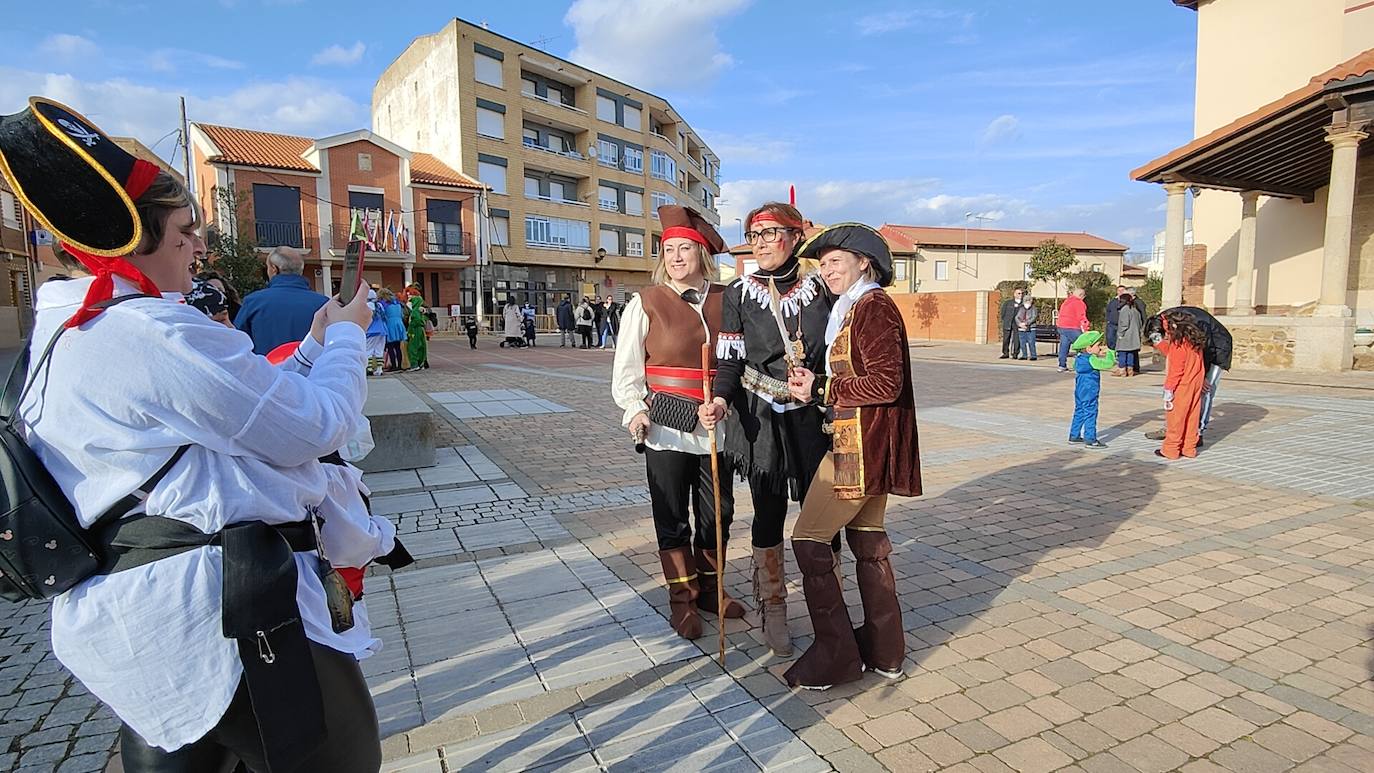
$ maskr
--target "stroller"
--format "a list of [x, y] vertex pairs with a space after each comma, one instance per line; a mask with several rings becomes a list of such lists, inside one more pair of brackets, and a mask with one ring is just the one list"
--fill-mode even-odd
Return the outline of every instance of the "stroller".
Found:
[[516, 337], [508, 336], [498, 345], [502, 348], [523, 348], [529, 345], [523, 337]]

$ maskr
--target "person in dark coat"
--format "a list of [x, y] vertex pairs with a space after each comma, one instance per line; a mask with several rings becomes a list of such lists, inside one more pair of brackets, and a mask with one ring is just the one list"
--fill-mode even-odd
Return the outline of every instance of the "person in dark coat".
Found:
[[565, 294], [556, 309], [555, 316], [560, 335], [560, 348], [564, 348], [571, 344], [576, 347], [574, 314], [570, 296]]
[[999, 322], [1002, 334], [1001, 353], [999, 359], [1020, 358], [1020, 340], [1017, 334], [1016, 316], [1017, 308], [1021, 303], [1025, 294], [1024, 289], [1016, 288], [1013, 293], [1013, 297], [1002, 302], [999, 313]]
[[[1129, 288], [1119, 284], [1116, 288], [1116, 296], [1108, 302], [1105, 312], [1105, 337], [1108, 349], [1117, 350], [1119, 355], [1121, 350], [1117, 347], [1117, 337], [1119, 329], [1119, 312], [1127, 296], [1133, 298], [1131, 302], [1138, 310], [1143, 321], [1148, 315], [1144, 301], [1130, 294]], [[1122, 363], [1118, 361], [1118, 366], [1123, 367]]]
[[234, 318], [234, 326], [248, 334], [253, 341], [253, 352], [263, 356], [282, 344], [301, 341], [310, 329], [314, 314], [329, 300], [326, 296], [312, 290], [307, 280], [303, 277], [304, 259], [292, 249], [279, 247], [273, 249], [268, 259], [269, 285], [246, 296], [238, 313]]
[[[1179, 306], [1169, 310], [1185, 313], [1193, 318], [1206, 336], [1206, 343], [1202, 351], [1205, 370], [1199, 432], [1198, 447], [1203, 445], [1203, 434], [1207, 428], [1220, 379], [1224, 371], [1229, 371], [1232, 361], [1233, 339], [1229, 330], [1212, 315], [1204, 309], [1192, 306]], [[1145, 325], [1145, 336], [1153, 344], [1163, 339], [1163, 327], [1159, 314], [1149, 317]], [[1155, 440], [1164, 440], [1165, 430], [1158, 430], [1145, 433], [1147, 438]]]

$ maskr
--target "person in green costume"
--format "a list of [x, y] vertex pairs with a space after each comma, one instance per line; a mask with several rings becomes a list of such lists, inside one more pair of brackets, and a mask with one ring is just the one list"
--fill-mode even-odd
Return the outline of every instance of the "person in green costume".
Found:
[[1097, 423], [1100, 389], [1100, 371], [1112, 368], [1115, 363], [1115, 353], [1106, 347], [1102, 333], [1098, 331], [1088, 331], [1081, 334], [1071, 345], [1070, 351], [1076, 354], [1073, 364], [1076, 375], [1075, 384], [1075, 408], [1069, 432], [1069, 443], [1082, 443], [1086, 448], [1102, 449], [1107, 447], [1097, 437]]
[[419, 294], [408, 299], [409, 311], [407, 323], [408, 340], [407, 345], [407, 352], [412, 369], [429, 369], [429, 364], [427, 359], [426, 312], [424, 299]]

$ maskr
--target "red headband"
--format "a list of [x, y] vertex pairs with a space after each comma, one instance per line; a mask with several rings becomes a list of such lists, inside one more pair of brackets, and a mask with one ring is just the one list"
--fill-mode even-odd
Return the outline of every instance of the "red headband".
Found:
[[773, 222], [785, 227], [799, 229], [803, 228], [803, 224], [781, 218], [771, 211], [765, 210], [758, 214], [750, 221], [749, 225], [752, 226], [756, 223], [768, 221]]
[[[100, 257], [63, 243], [60, 246], [92, 271], [95, 277], [79, 309], [65, 324], [66, 328], [78, 327], [101, 313], [102, 309], [94, 308], [96, 304], [112, 298], [114, 293], [113, 276], [120, 276], [138, 285], [140, 292], [149, 295], [160, 296], [161, 292], [155, 283], [123, 257]], [[143, 195], [161, 170], [156, 164], [137, 158], [123, 188], [130, 199], [136, 201]]]
[[666, 242], [669, 238], [687, 238], [711, 250], [712, 248], [705, 237], [700, 232], [693, 228], [686, 226], [672, 226], [664, 230], [661, 236], [661, 240]]

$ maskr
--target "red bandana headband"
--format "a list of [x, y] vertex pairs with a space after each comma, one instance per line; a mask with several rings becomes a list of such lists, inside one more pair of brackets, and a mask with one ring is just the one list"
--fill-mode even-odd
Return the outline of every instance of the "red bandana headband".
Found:
[[[69, 328], [78, 327], [101, 313], [102, 309], [94, 308], [96, 304], [112, 298], [114, 293], [113, 276], [118, 276], [137, 284], [141, 293], [160, 297], [161, 293], [156, 284], [123, 257], [105, 257], [93, 255], [62, 242], [61, 247], [75, 257], [96, 275], [79, 309], [63, 326]], [[131, 200], [137, 201], [146, 191], [161, 170], [156, 164], [140, 159], [136, 159], [129, 177], [123, 187]]]
[[764, 210], [754, 217], [748, 225], [752, 226], [758, 223], [767, 222], [777, 223], [779, 226], [796, 229], [803, 229], [802, 223], [781, 219], [771, 211]]
[[700, 232], [693, 228], [686, 226], [673, 226], [665, 229], [661, 235], [661, 240], [666, 241], [672, 238], [686, 238], [699, 244], [705, 247], [710, 251], [712, 248], [708, 241]]

